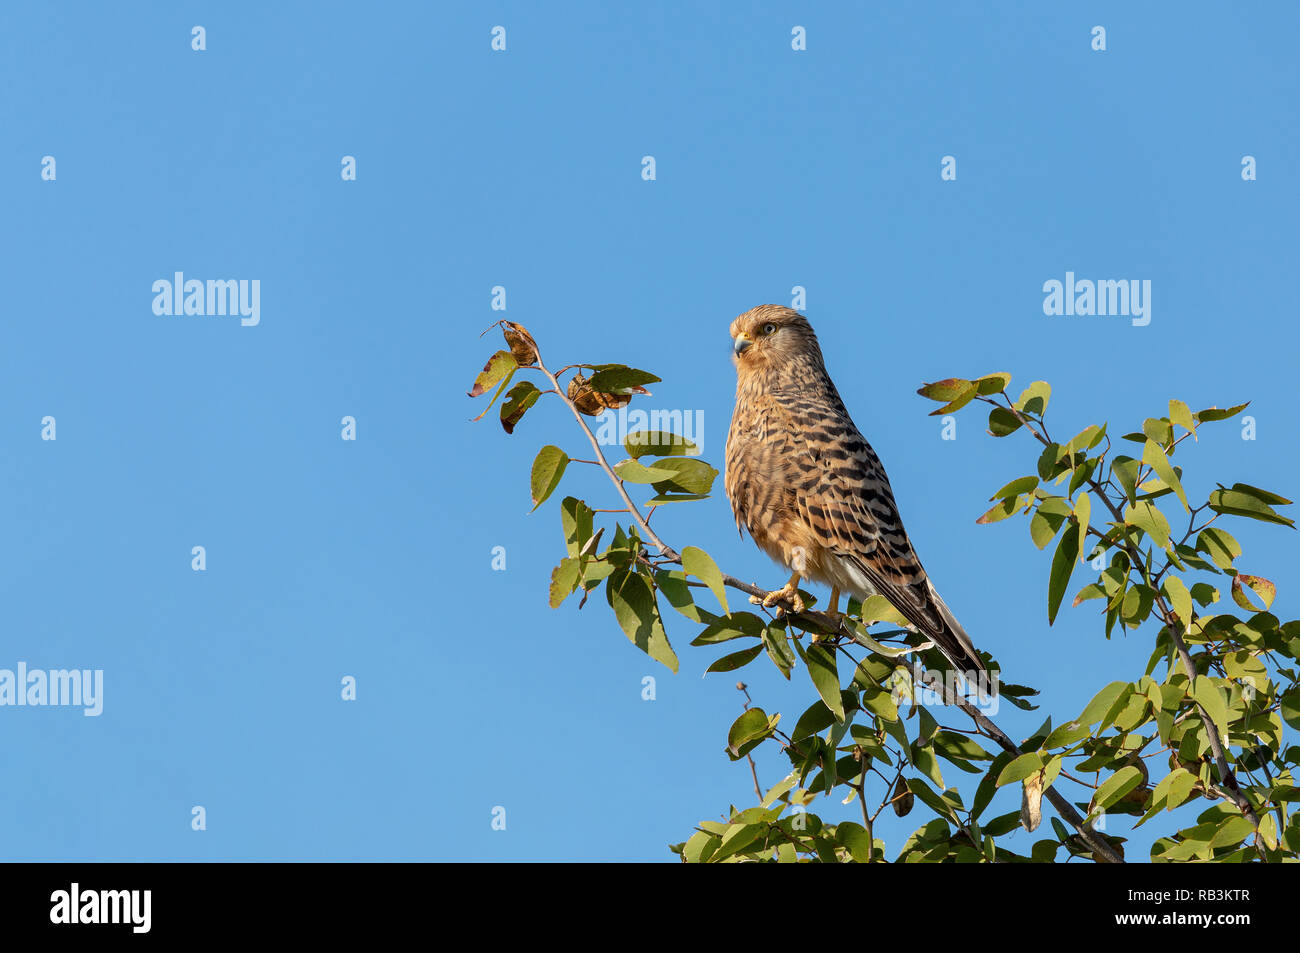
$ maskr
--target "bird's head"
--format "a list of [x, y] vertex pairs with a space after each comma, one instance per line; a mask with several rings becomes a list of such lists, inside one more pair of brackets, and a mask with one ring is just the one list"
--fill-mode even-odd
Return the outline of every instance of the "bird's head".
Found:
[[730, 333], [733, 339], [733, 357], [739, 373], [763, 369], [776, 369], [796, 359], [813, 357], [820, 363], [821, 356], [816, 337], [810, 324], [801, 314], [789, 308], [765, 303], [740, 315], [731, 324]]

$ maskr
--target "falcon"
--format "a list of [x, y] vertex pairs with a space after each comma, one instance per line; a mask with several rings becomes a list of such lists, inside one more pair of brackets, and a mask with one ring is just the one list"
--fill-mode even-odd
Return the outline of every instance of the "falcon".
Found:
[[805, 607], [796, 587], [801, 578], [831, 586], [830, 612], [836, 616], [841, 593], [863, 600], [874, 594], [882, 595], [911, 625], [938, 647], [959, 672], [971, 675], [988, 672], [972, 643], [930, 581], [903, 526], [885, 470], [875, 452], [857, 429], [827, 371], [814, 330], [801, 313], [771, 304], [758, 306], [737, 317], [730, 327], [737, 378], [736, 405], [726, 443], [724, 486], [742, 536], [746, 530], [764, 552], [792, 572], [789, 582], [760, 601], [766, 608], [787, 601], [797, 613]]

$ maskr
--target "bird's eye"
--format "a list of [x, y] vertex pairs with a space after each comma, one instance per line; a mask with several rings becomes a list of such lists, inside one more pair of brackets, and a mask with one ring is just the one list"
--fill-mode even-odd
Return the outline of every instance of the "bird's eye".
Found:
[[769, 335], [773, 333], [777, 330], [777, 325], [773, 323], [769, 322], [763, 326], [762, 330], [764, 335]]

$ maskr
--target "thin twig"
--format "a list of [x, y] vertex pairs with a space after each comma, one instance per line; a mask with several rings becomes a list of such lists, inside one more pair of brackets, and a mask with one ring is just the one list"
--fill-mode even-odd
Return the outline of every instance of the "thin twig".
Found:
[[556, 375], [552, 374], [543, 364], [538, 349], [537, 354], [537, 366], [550, 381], [561, 399], [570, 410], [578, 424], [587, 436], [594, 451], [599, 464], [608, 476], [626, 505], [629, 513], [641, 528], [648, 540], [658, 547], [662, 555], [667, 556], [676, 561], [680, 561], [677, 553], [657, 536], [642, 516], [628, 494], [623, 484], [608, 463], [598, 441], [575, 405], [562, 390]]

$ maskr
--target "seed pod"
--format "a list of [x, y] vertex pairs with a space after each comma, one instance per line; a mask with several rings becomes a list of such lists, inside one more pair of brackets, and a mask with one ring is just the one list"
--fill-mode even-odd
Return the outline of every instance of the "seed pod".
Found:
[[527, 367], [535, 365], [538, 359], [538, 352], [534, 339], [525, 327], [514, 322], [503, 321], [502, 326], [505, 340], [513, 356], [520, 367]]
[[592, 390], [587, 384], [588, 379], [580, 374], [575, 374], [568, 384], [567, 393], [569, 399], [580, 413], [590, 416], [598, 416], [606, 407], [601, 400], [603, 396]]
[[904, 778], [900, 776], [893, 791], [893, 800], [891, 805], [896, 816], [903, 817], [910, 813], [914, 805], [915, 797], [908, 787]]
[[1031, 832], [1035, 831], [1041, 822], [1041, 802], [1043, 791], [1044, 771], [1038, 771], [1023, 780], [1021, 816], [1022, 827], [1027, 831]]
[[633, 395], [637, 393], [644, 394], [649, 393], [642, 387], [629, 387], [625, 393], [607, 393], [594, 390], [588, 385], [588, 378], [576, 373], [567, 387], [568, 396], [580, 412], [589, 416], [596, 416], [608, 409], [616, 409], [627, 405]]

